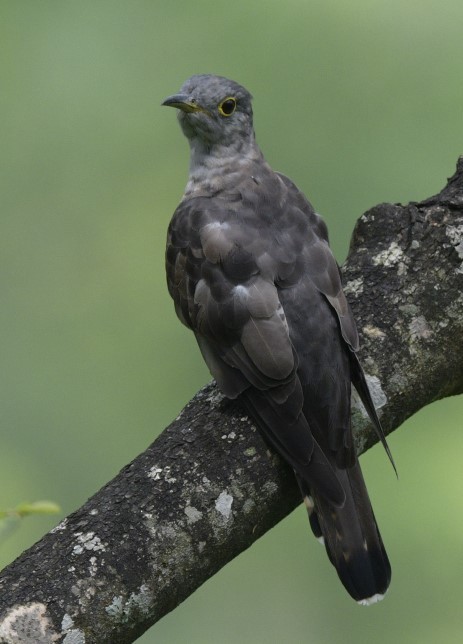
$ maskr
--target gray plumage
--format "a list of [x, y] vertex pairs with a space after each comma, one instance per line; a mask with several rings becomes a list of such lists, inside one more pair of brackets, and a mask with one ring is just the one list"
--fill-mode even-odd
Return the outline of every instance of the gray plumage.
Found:
[[168, 286], [179, 319], [194, 332], [203, 356], [222, 393], [231, 398], [240, 397], [266, 439], [295, 470], [315, 535], [324, 539], [327, 552], [348, 592], [360, 603], [368, 604], [382, 598], [390, 582], [390, 566], [371, 507], [353, 443], [350, 420], [351, 382], [356, 387], [383, 444], [387, 447], [356, 352], [358, 348], [358, 336], [354, 319], [342, 289], [338, 267], [329, 247], [326, 225], [304, 196], [288, 178], [270, 169], [255, 141], [250, 94], [237, 83], [218, 76], [200, 75], [189, 78], [178, 93], [162, 103], [177, 108], [180, 124], [191, 146], [190, 175], [183, 199], [175, 211], [168, 232], [166, 260]]

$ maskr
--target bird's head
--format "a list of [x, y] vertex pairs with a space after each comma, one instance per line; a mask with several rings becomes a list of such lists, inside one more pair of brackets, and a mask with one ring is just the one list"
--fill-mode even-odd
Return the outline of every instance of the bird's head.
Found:
[[216, 145], [237, 148], [251, 144], [254, 140], [251, 98], [250, 92], [237, 83], [221, 76], [209, 75], [194, 75], [183, 84], [178, 94], [168, 97], [161, 105], [176, 107], [179, 111], [178, 116], [180, 124], [185, 135], [193, 146], [198, 143], [204, 147], [211, 148]]

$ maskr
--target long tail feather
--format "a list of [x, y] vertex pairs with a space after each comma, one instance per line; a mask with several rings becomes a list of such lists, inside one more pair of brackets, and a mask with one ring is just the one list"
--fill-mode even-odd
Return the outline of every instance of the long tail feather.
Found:
[[299, 478], [299, 481], [309, 516], [311, 526], [315, 536], [324, 544], [329, 558], [336, 569], [339, 577], [349, 594], [360, 604], [368, 605], [381, 600], [389, 587], [391, 576], [391, 567], [376, 522], [358, 461], [352, 468], [336, 471], [347, 500], [342, 507], [336, 507], [315, 495], [311, 496]]

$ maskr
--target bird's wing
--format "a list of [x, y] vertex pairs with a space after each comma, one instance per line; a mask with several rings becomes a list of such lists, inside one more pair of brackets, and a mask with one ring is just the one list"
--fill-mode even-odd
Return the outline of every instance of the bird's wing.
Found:
[[182, 203], [177, 210], [169, 228], [167, 251], [167, 272], [169, 289], [181, 320], [195, 332], [202, 353], [221, 390], [230, 398], [242, 394], [253, 416], [267, 439], [295, 469], [304, 480], [332, 503], [338, 505], [344, 502], [344, 493], [328, 459], [314, 438], [306, 418], [302, 412], [304, 395], [298, 373], [298, 358], [292, 343], [287, 318], [279, 297], [279, 291], [275, 283], [275, 267], [282, 263], [267, 255], [269, 245], [264, 228], [256, 228], [255, 216], [247, 218], [243, 209], [231, 214], [220, 200], [196, 198]]
[[352, 312], [343, 291], [339, 268], [329, 246], [328, 231], [324, 220], [314, 211], [312, 206], [291, 180], [284, 175], [277, 173], [285, 185], [288, 191], [290, 200], [294, 204], [310, 218], [311, 228], [315, 236], [315, 240], [311, 247], [307, 260], [307, 269], [308, 275], [316, 287], [326, 298], [338, 317], [343, 338], [352, 350], [357, 351], [359, 346], [359, 340], [355, 322]]
[[316, 241], [312, 244], [306, 267], [307, 275], [317, 289], [327, 300], [338, 318], [341, 334], [349, 349], [350, 370], [352, 383], [357, 391], [368, 414], [378, 438], [383, 446], [397, 475], [397, 470], [371, 396], [362, 367], [356, 355], [359, 347], [359, 338], [352, 311], [343, 291], [339, 268], [328, 244], [328, 233], [326, 225], [322, 218], [315, 213], [311, 205], [291, 180], [284, 175], [277, 173], [289, 191], [291, 201], [299, 206], [311, 219], [312, 230], [316, 232]]
[[375, 432], [384, 448], [394, 469], [397, 473], [396, 467], [385, 436], [383, 429], [372, 400], [362, 367], [356, 355], [359, 347], [359, 338], [353, 314], [342, 289], [341, 279], [338, 266], [327, 244], [320, 242], [312, 250], [307, 265], [307, 270], [314, 285], [330, 304], [338, 319], [342, 337], [349, 349], [350, 375], [351, 381], [358, 393], [374, 427]]

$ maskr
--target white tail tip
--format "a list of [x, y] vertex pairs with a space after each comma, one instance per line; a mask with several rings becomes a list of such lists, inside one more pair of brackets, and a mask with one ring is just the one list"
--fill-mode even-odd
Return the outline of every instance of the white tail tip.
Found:
[[367, 598], [358, 601], [357, 603], [360, 605], [364, 606], [368, 606], [376, 603], [380, 601], [384, 598], [385, 594], [379, 594], [379, 593]]

